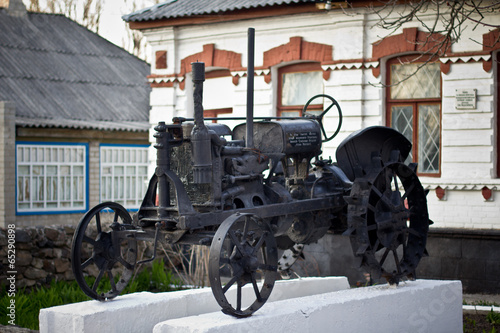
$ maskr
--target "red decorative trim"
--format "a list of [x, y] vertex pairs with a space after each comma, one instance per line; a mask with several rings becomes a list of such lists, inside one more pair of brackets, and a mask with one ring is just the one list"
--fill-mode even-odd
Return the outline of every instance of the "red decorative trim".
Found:
[[490, 189], [486, 186], [484, 186], [481, 191], [484, 199], [488, 201], [489, 200], [492, 198], [492, 190]]
[[[304, 41], [302, 37], [291, 37], [289, 42], [264, 52], [264, 62], [260, 69], [267, 69], [279, 63], [302, 60], [319, 62], [322, 66], [344, 64], [363, 63], [362, 68], [369, 68], [368, 62], [379, 62], [382, 57], [408, 52], [423, 52], [431, 50], [440, 41], [447, 37], [440, 34], [432, 34], [421, 32], [416, 28], [405, 28], [401, 34], [387, 37], [372, 44], [372, 57], [365, 59], [343, 59], [334, 61], [332, 57], [333, 49], [331, 45]], [[191, 72], [191, 63], [197, 61], [203, 61], [207, 67], [219, 67], [226, 68], [232, 71], [245, 71], [241, 64], [242, 54], [230, 51], [216, 49], [215, 44], [203, 44], [203, 51], [189, 56], [181, 60], [181, 73], [168, 75], [149, 75], [148, 78], [173, 78], [179, 83], [182, 90], [185, 85], [184, 80], [178, 81], [177, 77], [184, 77], [186, 73]], [[441, 55], [448, 57], [464, 57], [482, 55], [486, 55], [493, 50], [500, 49], [500, 28], [483, 35], [483, 51], [460, 53], [448, 53]], [[448, 61], [440, 64], [442, 73], [448, 74], [452, 63]], [[487, 72], [491, 71], [492, 65], [492, 60], [483, 60], [483, 69]], [[166, 51], [156, 51], [157, 62], [164, 57], [166, 67]], [[381, 72], [380, 65], [371, 68], [374, 77], [379, 77]], [[332, 68], [327, 68], [323, 73], [323, 79], [328, 80], [331, 74]], [[232, 77], [233, 84], [238, 86], [240, 77], [237, 75]], [[265, 82], [269, 84], [271, 80], [271, 74], [263, 74]], [[166, 86], [172, 83], [154, 82], [151, 86]], [[342, 69], [359, 68], [347, 66], [341, 67], [337, 66], [333, 69]], [[160, 69], [158, 62], [156, 68]]]
[[166, 69], [167, 67], [167, 51], [163, 50], [161, 50], [155, 52], [155, 68], [158, 69]]
[[363, 66], [365, 66], [364, 62], [368, 62], [372, 59], [368, 59], [359, 58], [355, 59], [344, 59], [328, 61], [324, 61], [320, 64], [325, 65], [331, 65], [346, 64], [359, 63], [363, 63]]
[[179, 76], [176, 74], [165, 74], [167, 75], [159, 74], [150, 74], [146, 76], [148, 77], [146, 78], [151, 79], [159, 79], [168, 78], [174, 80], [176, 80]]
[[331, 45], [309, 42], [303, 41], [301, 37], [291, 37], [289, 43], [285, 44], [279, 46], [264, 52], [263, 66], [269, 68], [280, 63], [299, 60], [304, 60], [322, 62], [331, 62], [333, 49]]
[[483, 70], [486, 72], [490, 72], [492, 68], [492, 61], [491, 59], [487, 61], [483, 61]]
[[483, 34], [483, 50], [491, 52], [495, 50], [500, 49], [500, 29], [496, 29], [489, 32], [490, 33]]
[[235, 76], [233, 76], [232, 78], [232, 82], [236, 87], [239, 83], [239, 76], [237, 75]]
[[270, 74], [265, 74], [264, 76], [264, 80], [268, 85], [271, 81], [271, 74], [269, 73]]
[[439, 186], [437, 188], [436, 186], [435, 193], [436, 191], [436, 196], [437, 196], [439, 200], [443, 200], [443, 197], [444, 199], [446, 193], [444, 189]]
[[331, 75], [331, 69], [327, 69], [329, 70], [324, 70], [323, 73], [323, 79], [325, 80], [329, 80], [329, 79]]
[[[425, 32], [421, 32], [416, 28], [408, 28], [403, 29], [403, 33], [398, 35], [389, 36], [372, 44], [372, 57], [378, 59], [388, 56], [408, 52], [421, 52], [432, 51], [441, 42], [446, 39], [446, 36], [436, 33], [430, 34]], [[441, 53], [442, 56], [448, 50], [444, 50]]]
[[445, 63], [441, 63], [440, 65], [440, 69], [443, 74], [448, 74], [450, 70], [451, 64], [451, 62], [447, 62]]
[[214, 78], [227, 77], [231, 76], [231, 74], [229, 70], [214, 70], [206, 72], [205, 77], [207, 79]]
[[230, 70], [238, 70], [242, 68], [241, 61], [241, 54], [235, 52], [224, 50], [220, 50], [215, 48], [215, 44], [207, 44], [203, 46], [203, 51], [189, 56], [181, 60], [181, 68], [180, 75], [183, 76], [187, 73], [191, 71], [191, 63], [199, 61], [200, 62], [204, 62], [206, 67], [221, 67], [226, 68]]
[[169, 87], [173, 87], [174, 85], [174, 81], [170, 81], [164, 82], [166, 81], [163, 81], [159, 82], [153, 82], [150, 84], [151, 88], [156, 88]]

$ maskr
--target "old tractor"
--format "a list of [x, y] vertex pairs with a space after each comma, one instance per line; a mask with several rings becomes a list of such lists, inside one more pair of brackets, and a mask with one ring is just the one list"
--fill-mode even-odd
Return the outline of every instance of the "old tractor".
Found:
[[[429, 220], [425, 192], [416, 173], [417, 164], [405, 163], [411, 150], [411, 143], [396, 130], [380, 126], [365, 128], [350, 135], [337, 147], [336, 162], [321, 158], [322, 143], [331, 140], [340, 130], [342, 114], [336, 99], [326, 95], [315, 96], [304, 107], [303, 118], [254, 118], [250, 111], [245, 122], [231, 129], [223, 123], [204, 123], [202, 97], [205, 72], [204, 63], [192, 63], [194, 110], [194, 119], [174, 118], [172, 124], [159, 123], [155, 128], [157, 156], [156, 167], [139, 210], [132, 216], [121, 204], [110, 202], [102, 203], [89, 210], [81, 219], [74, 235], [71, 256], [74, 275], [84, 293], [96, 300], [109, 300], [119, 295], [131, 279], [137, 266], [150, 259], [138, 261], [137, 242], [146, 240], [158, 244], [197, 244], [209, 247], [209, 280], [212, 291], [223, 312], [236, 317], [247, 317], [265, 304], [281, 271], [285, 276], [305, 245], [316, 242], [328, 232], [343, 233], [350, 237], [354, 255], [374, 279], [383, 278], [395, 285], [402, 279], [415, 278], [415, 270], [425, 251]], [[328, 138], [323, 125], [323, 117], [332, 108], [337, 109], [339, 122], [336, 132]], [[325, 98], [330, 105], [319, 114], [308, 113], [308, 107], [314, 98]], [[241, 292], [244, 285], [249, 285], [250, 293]], [[109, 217], [111, 223], [103, 223]]]

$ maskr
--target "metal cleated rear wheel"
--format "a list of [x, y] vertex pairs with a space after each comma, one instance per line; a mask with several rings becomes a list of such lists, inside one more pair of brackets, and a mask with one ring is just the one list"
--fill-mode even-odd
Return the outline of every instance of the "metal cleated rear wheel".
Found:
[[[216, 300], [224, 313], [237, 317], [247, 317], [263, 306], [271, 294], [277, 276], [277, 248], [275, 239], [268, 223], [254, 215], [237, 213], [230, 216], [218, 228], [211, 245], [209, 259], [209, 278], [212, 290]], [[243, 288], [246, 284], [251, 284], [251, 288]]]
[[93, 299], [103, 301], [111, 299], [119, 295], [127, 285], [133, 274], [137, 257], [137, 242], [133, 234], [126, 231], [134, 229], [130, 215], [124, 207], [117, 203], [111, 202], [105, 202], [94, 207], [83, 216], [78, 225], [73, 238], [71, 253], [71, 261], [73, 273], [78, 284], [84, 293]]
[[[360, 258], [361, 264], [369, 270], [372, 281], [384, 278], [391, 284], [398, 284], [403, 278], [416, 279], [415, 270], [420, 260], [426, 253], [425, 249], [429, 223], [425, 192], [416, 174], [416, 164], [407, 165], [394, 159], [381, 167], [375, 167], [363, 177], [355, 180], [352, 188], [350, 197], [346, 198], [348, 205], [348, 224], [351, 235], [351, 245], [356, 256]], [[374, 165], [380, 164], [380, 159], [374, 159]], [[398, 152], [393, 152], [393, 156], [398, 155]]]

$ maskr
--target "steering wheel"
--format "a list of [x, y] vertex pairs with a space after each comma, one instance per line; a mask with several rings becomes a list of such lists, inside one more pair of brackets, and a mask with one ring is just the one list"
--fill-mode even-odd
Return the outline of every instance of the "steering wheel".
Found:
[[[339, 132], [341, 128], [342, 122], [342, 112], [340, 107], [337, 101], [332, 97], [328, 95], [324, 94], [318, 94], [309, 99], [304, 106], [302, 113], [304, 117], [312, 118], [318, 121], [324, 138], [321, 142], [327, 142], [333, 139]], [[328, 137], [324, 128], [322, 120], [324, 116], [334, 105], [337, 109], [337, 111], [339, 116], [339, 120], [337, 128], [335, 132], [329, 137]], [[316, 99], [321, 97], [326, 98], [332, 102], [320, 115], [316, 115], [307, 113], [307, 109], [311, 102]]]

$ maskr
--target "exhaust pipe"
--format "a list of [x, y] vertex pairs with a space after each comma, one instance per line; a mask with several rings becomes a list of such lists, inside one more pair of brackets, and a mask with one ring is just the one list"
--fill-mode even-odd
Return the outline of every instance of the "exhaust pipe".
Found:
[[255, 37], [255, 28], [248, 28], [248, 53], [247, 76], [247, 99], [246, 122], [246, 148], [254, 148], [253, 127], [253, 119], [254, 93], [254, 59]]
[[194, 103], [194, 126], [191, 133], [192, 154], [193, 168], [193, 179], [194, 183], [202, 184], [211, 183], [212, 181], [212, 170], [211, 147], [211, 139], [209, 131], [204, 122], [203, 109], [202, 100], [203, 102], [203, 83], [205, 80], [205, 64], [202, 62], [195, 62], [191, 64], [192, 66], [192, 72], [194, 87], [193, 95]]

